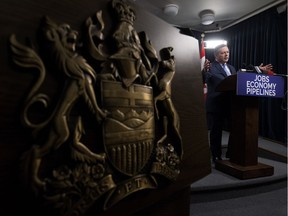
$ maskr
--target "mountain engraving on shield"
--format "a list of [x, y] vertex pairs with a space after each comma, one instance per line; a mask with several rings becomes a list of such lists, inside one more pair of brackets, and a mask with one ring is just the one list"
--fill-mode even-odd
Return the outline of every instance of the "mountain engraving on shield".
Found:
[[102, 81], [102, 96], [103, 106], [110, 114], [106, 119], [103, 127], [104, 141], [104, 145], [108, 155], [115, 168], [124, 174], [131, 176], [140, 172], [147, 162], [153, 150], [154, 132], [153, 94], [151, 87], [134, 84], [126, 88], [123, 87], [122, 83], [116, 82]]

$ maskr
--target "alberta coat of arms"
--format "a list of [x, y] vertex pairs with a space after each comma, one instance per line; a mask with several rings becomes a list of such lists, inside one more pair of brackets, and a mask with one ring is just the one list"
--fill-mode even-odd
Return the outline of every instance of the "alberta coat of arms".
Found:
[[39, 28], [39, 39], [36, 46], [28, 45], [19, 42], [14, 34], [10, 36], [10, 46], [13, 62], [22, 69], [36, 76], [35, 82], [29, 90], [20, 115], [24, 126], [31, 132], [31, 147], [21, 156], [21, 177], [38, 199], [54, 213], [61, 215], [80, 215], [96, 202], [101, 200], [103, 210], [107, 209], [131, 194], [144, 189], [156, 189], [164, 180], [175, 181], [180, 172], [180, 165], [183, 154], [179, 118], [171, 97], [171, 84], [175, 71], [175, 59], [172, 54], [173, 48], [168, 46], [159, 51], [160, 58], [145, 32], [137, 32], [133, 25], [136, 18], [135, 10], [123, 0], [112, 0], [111, 5], [111, 16], [115, 25], [110, 34], [104, 35], [105, 22], [101, 10], [85, 20], [83, 34], [79, 37], [79, 32], [72, 29], [69, 24], [58, 24], [49, 17], [44, 17]]

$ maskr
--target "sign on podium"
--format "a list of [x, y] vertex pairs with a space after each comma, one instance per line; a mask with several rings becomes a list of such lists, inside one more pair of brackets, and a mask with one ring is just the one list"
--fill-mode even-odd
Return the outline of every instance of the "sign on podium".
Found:
[[284, 96], [284, 77], [280, 76], [274, 76], [262, 74], [252, 73], [238, 72], [237, 75], [237, 83], [236, 94], [238, 95], [247, 96], [266, 97], [270, 97], [283, 98]]

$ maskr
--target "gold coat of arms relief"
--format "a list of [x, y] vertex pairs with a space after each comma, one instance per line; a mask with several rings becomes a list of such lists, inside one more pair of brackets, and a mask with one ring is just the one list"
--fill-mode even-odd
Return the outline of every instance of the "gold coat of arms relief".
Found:
[[[137, 32], [133, 25], [136, 18], [135, 10], [123, 0], [112, 0], [111, 8], [116, 26], [111, 34], [104, 35], [105, 21], [102, 16], [102, 11], [97, 11], [94, 16], [89, 17], [84, 21], [85, 26], [80, 39], [79, 32], [72, 29], [69, 24], [58, 24], [49, 17], [44, 17], [39, 28], [39, 40], [36, 47], [19, 42], [14, 33], [10, 38], [10, 46], [13, 62], [26, 72], [34, 74], [36, 79], [25, 100], [21, 115], [22, 124], [31, 132], [32, 143], [27, 151], [23, 153], [20, 161], [21, 178], [31, 190], [39, 202], [53, 213], [60, 215], [82, 215], [86, 210], [97, 202], [102, 203], [102, 211], [108, 209], [126, 197], [141, 190], [155, 189], [167, 182], [175, 181], [180, 172], [180, 168], [183, 152], [179, 118], [171, 97], [171, 83], [175, 74], [175, 60], [172, 47], [167, 46], [159, 51], [160, 58], [145, 32]], [[55, 94], [51, 95], [42, 89], [49, 75], [56, 84]]]

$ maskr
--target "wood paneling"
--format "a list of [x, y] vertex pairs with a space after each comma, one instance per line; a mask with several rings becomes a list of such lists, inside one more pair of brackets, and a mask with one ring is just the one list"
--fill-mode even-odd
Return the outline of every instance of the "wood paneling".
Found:
[[[26, 37], [36, 42], [36, 32], [42, 17], [46, 14], [56, 21], [68, 23], [75, 29], [81, 32], [81, 27], [85, 19], [102, 8], [105, 20], [112, 20], [105, 12], [109, 1], [101, 0], [94, 1], [84, 0], [41, 1], [31, 0], [1, 0], [0, 5], [0, 23], [1, 27], [0, 36], [0, 78], [1, 82], [0, 89], [1, 108], [0, 113], [0, 182], [1, 200], [5, 200], [0, 205], [13, 215], [17, 212], [30, 214], [37, 210], [37, 203], [19, 188], [17, 179], [18, 169], [18, 162], [20, 155], [32, 145], [29, 134], [21, 125], [19, 116], [23, 101], [34, 77], [20, 70], [12, 64], [9, 49], [8, 38], [12, 33], [16, 34], [18, 39], [24, 42]], [[211, 172], [207, 129], [204, 108], [202, 81], [200, 70], [199, 52], [198, 41], [191, 37], [180, 34], [178, 29], [170, 25], [139, 8], [135, 7], [137, 15], [135, 26], [137, 31], [145, 31], [157, 51], [164, 47], [170, 46], [174, 48], [173, 53], [176, 59], [176, 74], [172, 84], [172, 97], [175, 106], [180, 116], [181, 126], [181, 134], [183, 138], [184, 150], [184, 156], [181, 169], [181, 173], [176, 182], [157, 190], [145, 191], [134, 194], [107, 211], [104, 215], [114, 215], [125, 212], [129, 215], [148, 208], [156, 203], [167, 199], [180, 191], [184, 191], [193, 183]], [[97, 204], [88, 211], [87, 215], [94, 215], [97, 210]], [[107, 28], [106, 33], [109, 33], [109, 25]], [[178, 206], [183, 200], [179, 199]], [[51, 83], [47, 89], [55, 84]], [[172, 212], [172, 215], [179, 215]]]

